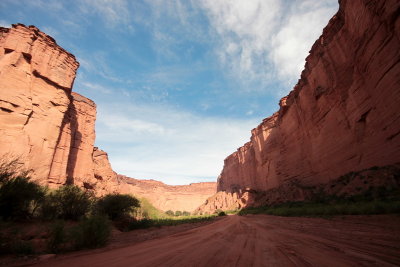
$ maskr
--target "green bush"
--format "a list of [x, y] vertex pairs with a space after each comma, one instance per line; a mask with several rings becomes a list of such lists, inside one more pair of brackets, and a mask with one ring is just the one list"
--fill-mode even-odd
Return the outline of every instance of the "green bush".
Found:
[[170, 216], [175, 216], [175, 214], [172, 210], [168, 210], [167, 212], [166, 210], [166, 214]]
[[184, 216], [190, 216], [190, 212], [186, 211], [183, 211], [182, 214]]
[[220, 211], [218, 214], [218, 216], [226, 216], [226, 213], [224, 211]]
[[182, 216], [182, 212], [180, 211], [175, 211], [175, 216]]
[[161, 211], [156, 208], [145, 198], [141, 198], [140, 201], [140, 207], [134, 210], [134, 217], [138, 219], [144, 219], [142, 218], [153, 219], [167, 218], [169, 217], [166, 213]]
[[21, 241], [16, 241], [13, 245], [13, 253], [19, 256], [29, 255], [33, 255], [35, 252], [35, 251], [31, 242], [29, 241], [23, 241], [19, 240]]
[[61, 218], [61, 208], [57, 201], [55, 200], [54, 193], [50, 193], [45, 196], [45, 197], [40, 207], [40, 211], [39, 215], [41, 219], [52, 220], [56, 220], [57, 218]]
[[359, 215], [382, 214], [391, 214], [400, 213], [400, 200], [389, 200], [381, 201], [377, 200], [369, 201], [362, 201], [354, 202], [350, 200], [344, 199], [333, 203], [322, 203], [308, 202], [286, 203], [268, 207], [269, 206], [247, 208], [240, 211], [238, 215], [253, 214], [267, 214], [279, 216], [323, 216], [346, 215]]
[[214, 218], [217, 215], [210, 215], [206, 216], [202, 215], [203, 216], [189, 216], [177, 218], [173, 218], [151, 219], [146, 219], [136, 220], [134, 219], [131, 221], [126, 229], [129, 230], [141, 229], [146, 228], [153, 227], [172, 226], [182, 224], [191, 223], [195, 223], [204, 221], [208, 221]]
[[65, 226], [63, 221], [56, 221], [51, 227], [49, 233], [49, 237], [47, 241], [47, 249], [52, 253], [57, 253], [63, 250], [64, 244], [67, 240], [67, 236], [65, 232]]
[[154, 226], [155, 226], [155, 220], [149, 219], [143, 219], [139, 220], [133, 219], [127, 226], [126, 230], [130, 231], [131, 230], [141, 229], [148, 228]]
[[6, 220], [11, 219], [17, 220], [26, 219], [32, 217], [40, 203], [43, 201], [45, 194], [45, 189], [30, 180], [26, 172], [18, 173], [6, 169], [2, 169], [0, 165], [0, 217]]
[[67, 185], [59, 188], [55, 191], [47, 195], [45, 200], [42, 206], [42, 217], [49, 219], [54, 219], [56, 218], [68, 220], [77, 220], [84, 216], [89, 210], [91, 206], [93, 198], [92, 194], [88, 192], [84, 191], [80, 188], [74, 185]]
[[76, 249], [87, 248], [96, 248], [104, 246], [108, 242], [111, 232], [111, 224], [106, 216], [95, 215], [88, 218], [83, 219], [77, 226], [72, 229], [71, 228], [70, 239], [73, 243]]
[[0, 233], [0, 255], [11, 253], [11, 242], [10, 237], [6, 235], [1, 230]]
[[97, 205], [98, 210], [103, 214], [107, 215], [112, 221], [123, 216], [133, 211], [135, 207], [140, 207], [139, 200], [134, 197], [130, 195], [124, 194], [108, 194], [98, 200]]

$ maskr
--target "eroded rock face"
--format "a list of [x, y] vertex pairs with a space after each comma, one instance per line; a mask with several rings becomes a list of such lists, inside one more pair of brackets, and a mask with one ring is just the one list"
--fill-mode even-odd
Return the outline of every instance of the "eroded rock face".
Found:
[[384, 1], [342, 0], [337, 14], [332, 18], [320, 37], [314, 44], [306, 61], [305, 68], [297, 84], [287, 97], [282, 98], [279, 111], [265, 120], [256, 128], [252, 130], [251, 140], [237, 151], [225, 159], [224, 167], [218, 181], [218, 191], [235, 192], [242, 190], [251, 190], [264, 191], [279, 187], [288, 181], [295, 180], [306, 186], [326, 183], [348, 172], [367, 169], [373, 166], [381, 166], [394, 164], [400, 161], [400, 24], [399, 13], [400, 3], [394, 0]]
[[90, 188], [99, 182], [94, 173], [96, 165], [93, 156], [97, 153], [94, 149], [95, 133], [96, 104], [88, 98], [71, 92], [77, 69], [79, 65], [74, 56], [58, 46], [53, 39], [33, 26], [27, 27], [21, 24], [16, 24], [11, 29], [1, 28], [0, 33], [0, 140], [1, 154], [13, 157], [19, 157], [26, 168], [33, 170], [32, 177], [42, 184], [46, 184], [55, 187], [68, 183]]
[[202, 204], [203, 204], [206, 199], [216, 193], [216, 182], [211, 182], [193, 183], [189, 185], [181, 185], [175, 186], [167, 185], [159, 181], [151, 180], [141, 180], [119, 175], [119, 180], [127, 184], [120, 190], [134, 195], [140, 197], [144, 197], [150, 201], [155, 207], [163, 211], [171, 210], [174, 211], [185, 211], [192, 212]]
[[108, 154], [95, 146], [93, 152], [93, 157], [94, 177], [96, 180], [96, 182], [92, 184], [95, 190], [98, 195], [103, 195], [109, 193], [127, 193], [126, 186], [124, 182], [121, 183], [119, 178], [117, 174], [113, 171], [110, 163], [108, 158]]
[[93, 160], [92, 156], [95, 139], [95, 130], [96, 106], [94, 102], [87, 98], [73, 92], [70, 97], [71, 101], [69, 106], [64, 116], [61, 128], [61, 133], [59, 137], [52, 164], [48, 181], [51, 184], [58, 185], [68, 183], [82, 186], [95, 183]]
[[201, 215], [206, 214], [212, 214], [219, 210], [236, 210], [241, 209], [254, 204], [254, 199], [253, 201], [254, 196], [249, 192], [243, 192], [245, 193], [237, 192], [232, 192], [234, 193], [223, 191], [219, 191], [214, 195], [208, 198], [202, 205], [197, 207], [193, 213]]
[[254, 206], [273, 206], [279, 204], [291, 202], [317, 202], [326, 201], [330, 199], [345, 199], [358, 194], [358, 199], [372, 199], [384, 196], [388, 199], [395, 196], [400, 187], [400, 163], [384, 166], [380, 167], [376, 166], [360, 171], [348, 173], [328, 182], [310, 186], [305, 185], [296, 179], [286, 181], [277, 187], [263, 191], [249, 190], [239, 190], [233, 193], [222, 191], [207, 199], [208, 200], [193, 213], [200, 214], [204, 214], [213, 213], [217, 210], [234, 210]]
[[67, 176], [68, 182], [81, 186], [87, 184], [91, 184], [95, 182], [94, 173], [93, 155], [94, 151], [95, 135], [96, 106], [94, 102], [87, 98], [76, 93], [72, 93], [72, 97], [73, 99], [72, 104], [68, 112], [71, 119], [71, 139], [72, 139], [67, 169]]
[[26, 167], [35, 170], [32, 174], [34, 179], [44, 182], [49, 175], [55, 151], [62, 128], [64, 116], [70, 106], [70, 94], [77, 69], [79, 65], [74, 56], [58, 46], [51, 37], [41, 32], [34, 26], [27, 27], [19, 24], [10, 29], [0, 28], [0, 143], [1, 153], [19, 157]]

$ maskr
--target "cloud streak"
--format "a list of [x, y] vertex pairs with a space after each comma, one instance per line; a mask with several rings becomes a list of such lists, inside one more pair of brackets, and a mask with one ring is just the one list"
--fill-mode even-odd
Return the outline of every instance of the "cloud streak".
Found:
[[125, 24], [129, 23], [130, 19], [129, 12], [129, 2], [125, 0], [82, 0], [78, 1], [81, 12], [85, 14], [95, 13], [104, 19], [106, 25], [115, 26], [119, 24]]
[[208, 15], [210, 22], [219, 38], [219, 43], [216, 50], [222, 65], [229, 69], [232, 76], [238, 77], [244, 87], [251, 91], [259, 89], [264, 90], [271, 84], [271, 80], [278, 79], [288, 85], [293, 85], [304, 66], [304, 60], [308, 53], [309, 48], [322, 32], [322, 28], [327, 24], [328, 20], [337, 10], [337, 4], [333, 1], [321, 1], [317, 3], [311, 0], [290, 2], [270, 0], [253, 0], [249, 1], [231, 0], [222, 0], [218, 1], [206, 0], [201, 5]]
[[250, 135], [249, 129], [256, 124], [257, 120], [215, 118], [198, 116], [179, 110], [167, 105], [136, 104], [124, 106], [121, 102], [118, 106], [102, 103], [98, 108], [97, 131], [102, 133], [98, 137], [96, 143], [108, 152], [114, 169], [119, 173], [138, 178], [160, 179], [169, 184], [183, 184], [193, 182], [193, 180], [215, 180], [222, 168], [223, 159], [242, 145], [243, 140], [248, 140]]

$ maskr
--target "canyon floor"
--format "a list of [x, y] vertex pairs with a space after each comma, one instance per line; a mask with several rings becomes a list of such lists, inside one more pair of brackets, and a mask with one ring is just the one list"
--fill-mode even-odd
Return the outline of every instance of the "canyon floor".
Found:
[[92, 251], [80, 252], [59, 256], [50, 260], [39, 262], [39, 266], [192, 266], [400, 266], [400, 215], [358, 216], [342, 216], [331, 218], [314, 218], [282, 217], [263, 215], [256, 215], [238, 216], [234, 215], [220, 218], [210, 223], [208, 222], [194, 226], [181, 226], [173, 228], [150, 230], [139, 232], [135, 231], [116, 237], [106, 249]]

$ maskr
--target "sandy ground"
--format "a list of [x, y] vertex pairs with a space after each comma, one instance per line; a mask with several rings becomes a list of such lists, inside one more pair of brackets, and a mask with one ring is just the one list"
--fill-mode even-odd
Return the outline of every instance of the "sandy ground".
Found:
[[[337, 217], [332, 219], [281, 217], [262, 215], [249, 215], [247, 216], [227, 216], [214, 222], [166, 236], [160, 235], [148, 240], [135, 242], [131, 245], [122, 246], [129, 241], [129, 237], [119, 243], [114, 240], [108, 248], [101, 250], [76, 253], [61, 256], [45, 261], [39, 262], [36, 266], [66, 266], [70, 267], [87, 266], [400, 266], [400, 216], [355, 216]], [[136, 232], [136, 236], [141, 236], [140, 232]], [[128, 234], [134, 235], [135, 231]]]

